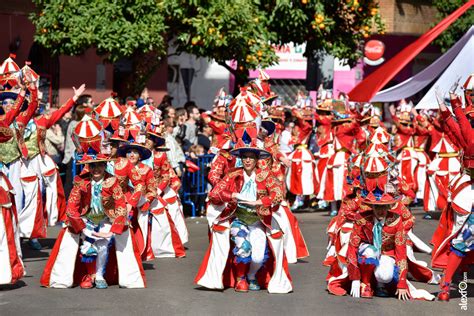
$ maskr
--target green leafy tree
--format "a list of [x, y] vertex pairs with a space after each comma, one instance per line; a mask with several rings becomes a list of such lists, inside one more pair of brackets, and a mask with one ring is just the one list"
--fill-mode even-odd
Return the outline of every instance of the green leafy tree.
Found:
[[134, 70], [127, 79], [130, 93], [136, 94], [141, 91], [160, 63], [160, 59], [166, 55], [169, 43], [174, 46], [177, 54], [185, 52], [214, 60], [236, 76], [236, 87], [248, 80], [249, 69], [264, 68], [278, 62], [273, 46], [293, 42], [297, 44], [307, 43], [306, 56], [317, 51], [323, 51], [345, 60], [352, 67], [362, 55], [362, 44], [371, 33], [383, 31], [383, 26], [378, 11], [377, 1], [371, 0], [348, 0], [344, 1], [324, 0], [174, 0], [70, 0], [66, 1], [46, 0], [33, 0], [38, 10], [30, 17], [36, 27], [35, 40], [56, 54], [77, 55], [92, 47], [108, 61], [114, 62], [124, 57], [131, 58]]
[[36, 28], [35, 41], [49, 49], [53, 54], [80, 55], [90, 48], [95, 48], [98, 54], [104, 56], [105, 61], [114, 62], [124, 57], [131, 59], [134, 71], [126, 78], [128, 94], [137, 94], [141, 92], [150, 76], [154, 73], [160, 63], [160, 57], [166, 53], [167, 47], [165, 37], [166, 28], [161, 11], [154, 0], [138, 0], [134, 1], [122, 0], [70, 0], [66, 1], [46, 0], [33, 0], [38, 10], [29, 16]]
[[[202, 1], [194, 0], [164, 0], [163, 5], [164, 14], [167, 18], [167, 24], [170, 28], [170, 39], [176, 47], [178, 53], [184, 52], [192, 54], [198, 57], [206, 57], [212, 59], [230, 71], [236, 78], [236, 87], [246, 81], [248, 77], [248, 70], [273, 65], [278, 59], [272, 47], [271, 43], [276, 41], [278, 35], [270, 30], [269, 21], [265, 12], [259, 9], [256, 1], [248, 0], [235, 0], [231, 1], [225, 0]], [[228, 64], [229, 60], [235, 62], [235, 68]]]
[[[271, 45], [281, 45], [291, 42], [298, 44], [307, 43], [306, 57], [321, 50], [343, 60], [353, 67], [363, 55], [362, 47], [365, 40], [373, 33], [383, 32], [383, 24], [378, 11], [378, 2], [373, 0], [349, 0], [345, 1], [323, 0], [236, 0], [232, 1], [222, 0], [207, 1], [191, 0], [164, 0], [164, 8], [167, 23], [172, 31], [168, 34], [176, 35], [175, 42], [178, 52], [186, 52], [201, 57], [213, 58], [237, 77], [236, 86], [248, 80], [248, 69], [264, 68], [275, 63], [277, 59]], [[236, 61], [238, 67], [230, 67], [226, 62], [230, 60]]]
[[[436, 39], [434, 43], [440, 47], [443, 52], [447, 50], [455, 44], [469, 29], [474, 23], [474, 9], [470, 8], [460, 17], [452, 24]], [[453, 12], [467, 2], [469, 0], [434, 0], [433, 3], [438, 11], [437, 17], [439, 22], [441, 20]]]
[[307, 42], [306, 56], [321, 50], [343, 60], [351, 66], [355, 65], [363, 55], [362, 47], [365, 41], [371, 34], [383, 32], [384, 27], [378, 9], [378, 1], [368, 0], [344, 0], [340, 1], [326, 0], [303, 0], [299, 1], [285, 0], [260, 0], [260, 8], [268, 13], [270, 30], [278, 35], [277, 44], [292, 42], [299, 44]]

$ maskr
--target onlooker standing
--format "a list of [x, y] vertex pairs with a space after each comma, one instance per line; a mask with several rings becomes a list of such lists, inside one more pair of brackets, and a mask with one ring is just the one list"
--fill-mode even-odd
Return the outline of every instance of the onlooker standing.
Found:
[[58, 123], [61, 127], [62, 133], [64, 135], [66, 135], [68, 126], [71, 121], [73, 112], [73, 109], [72, 109], [64, 115], [58, 122]]
[[176, 116], [176, 111], [172, 106], [168, 106], [163, 109], [163, 119], [172, 118], [174, 120]]
[[194, 104], [189, 105], [189, 104], [185, 106], [188, 116], [188, 118], [185, 124], [186, 128], [184, 141], [183, 148], [186, 152], [188, 150], [190, 146], [197, 144], [197, 133], [198, 131], [197, 126], [197, 122], [200, 118], [200, 113], [198, 107]]
[[73, 180], [72, 175], [72, 170], [75, 166], [72, 161], [76, 148], [73, 138], [73, 134], [74, 130], [79, 122], [85, 114], [86, 106], [82, 105], [78, 105], [75, 109], [72, 118], [71, 122], [69, 123], [65, 137], [64, 153], [64, 157], [62, 163], [66, 165], [66, 174], [65, 181], [63, 181], [66, 198], [68, 197], [70, 192], [72, 189]]
[[187, 120], [187, 113], [185, 109], [183, 108], [179, 108], [177, 109], [176, 110], [176, 114], [174, 119], [175, 125], [174, 123], [173, 135], [176, 139], [177, 142], [182, 146], [183, 146], [184, 141], [186, 134], [186, 127], [185, 123]]
[[45, 146], [46, 151], [53, 161], [57, 164], [61, 163], [62, 157], [64, 150], [64, 140], [65, 138], [60, 125], [59, 124], [55, 124], [46, 131]]
[[185, 161], [185, 156], [181, 147], [173, 135], [173, 131], [176, 123], [170, 118], [164, 120], [165, 133], [165, 137], [166, 147], [170, 149], [167, 153], [168, 159], [172, 167], [180, 178], [181, 176]]
[[203, 146], [205, 153], [209, 153], [208, 152], [211, 146], [211, 141], [213, 133], [212, 129], [209, 125], [205, 124], [200, 128], [200, 132], [197, 137], [197, 144]]
[[94, 104], [93, 101], [92, 96], [88, 94], [83, 94], [85, 95], [81, 95], [76, 102], [77, 106], [81, 106], [81, 105], [85, 107], [93, 109], [94, 108]]
[[161, 102], [158, 107], [162, 112], [166, 107], [171, 107], [172, 105], [172, 103], [173, 97], [172, 97], [168, 95], [164, 95]]

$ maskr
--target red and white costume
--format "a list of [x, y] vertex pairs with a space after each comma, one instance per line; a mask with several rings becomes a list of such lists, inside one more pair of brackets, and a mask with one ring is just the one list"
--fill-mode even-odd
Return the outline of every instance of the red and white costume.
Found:
[[461, 171], [461, 164], [459, 156], [459, 149], [451, 139], [447, 133], [437, 130], [439, 129], [431, 128], [432, 144], [430, 151], [436, 154], [434, 158], [430, 163], [427, 170], [427, 176], [428, 184], [425, 188], [424, 203], [424, 211], [430, 211], [443, 210], [446, 208], [448, 200], [448, 190], [449, 184]]
[[417, 115], [415, 118], [415, 133], [413, 137], [414, 141], [414, 149], [416, 153], [417, 157], [417, 164], [415, 172], [416, 188], [417, 188], [416, 197], [419, 199], [423, 199], [427, 180], [427, 168], [430, 163], [430, 159], [427, 153], [427, 144], [430, 137], [430, 130], [431, 124], [427, 121], [427, 117], [422, 115]]
[[[297, 219], [292, 212], [286, 199], [283, 199], [278, 209], [273, 213], [273, 217], [277, 220], [283, 233], [284, 245], [285, 254], [289, 263], [297, 263], [297, 260], [310, 256], [304, 238], [299, 226]], [[258, 165], [260, 169], [270, 171], [276, 179], [280, 181], [281, 188], [282, 192], [286, 192], [284, 180], [286, 179], [281, 167], [280, 158], [283, 154], [278, 149], [278, 145], [273, 140], [273, 136], [266, 137], [264, 141], [264, 147], [272, 156], [271, 158], [261, 159], [259, 160]]]
[[317, 198], [327, 201], [339, 201], [344, 199], [345, 195], [343, 188], [347, 174], [349, 159], [352, 153], [355, 153], [354, 144], [356, 133], [359, 129], [358, 122], [344, 122], [333, 127], [334, 141], [334, 148], [335, 152], [328, 160], [326, 169], [321, 180], [321, 189]]
[[127, 199], [128, 203], [133, 206], [132, 213], [132, 228], [137, 238], [138, 247], [143, 259], [150, 260], [154, 257], [151, 245], [148, 241], [148, 212], [157, 195], [157, 184], [152, 169], [148, 166], [140, 162], [136, 165], [132, 165], [127, 158], [120, 157], [115, 162], [114, 166], [115, 170], [115, 174]]
[[[2, 273], [0, 273], [0, 284], [13, 284], [24, 276], [25, 272], [21, 256], [21, 251], [18, 230], [18, 217], [15, 203], [13, 187], [5, 174], [0, 169], [0, 265], [2, 268]], [[20, 111], [24, 97], [19, 94], [12, 109], [7, 113], [0, 116], [0, 149], [3, 150], [2, 144], [14, 137], [13, 131], [9, 127]]]
[[288, 159], [292, 162], [287, 175], [286, 180], [288, 191], [296, 195], [310, 195], [315, 193], [316, 187], [316, 180], [315, 159], [312, 153], [306, 146], [312, 131], [312, 126], [301, 114], [294, 110], [295, 115], [298, 119], [296, 126], [294, 127], [291, 144], [295, 146], [293, 152], [289, 154]]
[[[394, 122], [397, 128], [395, 137], [393, 150], [400, 152], [397, 157], [398, 163], [399, 161], [398, 167], [400, 176], [407, 184], [410, 188], [416, 192], [417, 188], [416, 174], [416, 170], [418, 162], [418, 155], [414, 148], [414, 141], [413, 136], [415, 132], [415, 129], [409, 125], [401, 124], [399, 117], [393, 117]], [[407, 122], [406, 120], [403, 122]]]
[[[177, 194], [171, 186], [172, 175], [174, 172], [169, 163], [165, 152], [154, 151], [153, 156], [153, 172], [157, 186], [157, 197], [156, 201], [152, 203], [150, 213], [151, 224], [147, 242], [151, 244], [154, 256], [158, 258], [169, 257], [185, 257], [185, 250], [183, 244], [187, 240], [187, 229], [184, 222], [184, 218]], [[183, 240], [179, 232], [178, 223], [182, 232], [186, 238]]]
[[[91, 180], [88, 173], [75, 177], [74, 185], [69, 198], [67, 207], [68, 227], [63, 228], [58, 236], [41, 278], [41, 286], [56, 288], [68, 288], [78, 284], [87, 273], [86, 264], [78, 260], [81, 242], [81, 233], [86, 226], [85, 219], [90, 211], [91, 199]], [[130, 288], [146, 288], [145, 276], [136, 239], [132, 230], [128, 229], [126, 205], [125, 197], [116, 178], [106, 174], [102, 184], [102, 201], [104, 212], [111, 224], [110, 231], [114, 233], [114, 242], [109, 251], [106, 272], [104, 276], [108, 284], [117, 284], [121, 287]]]
[[[24, 194], [25, 192], [25, 205], [20, 214], [20, 223], [23, 238], [32, 236], [28, 227], [31, 227], [38, 209], [42, 207], [47, 214], [47, 224], [52, 227], [59, 221], [64, 221], [66, 216], [65, 212], [66, 204], [65, 196], [63, 186], [57, 166], [45, 151], [45, 146], [46, 130], [50, 128], [60, 120], [66, 113], [70, 111], [74, 104], [73, 98], [68, 101], [50, 115], [40, 115], [29, 122], [25, 130], [24, 136], [25, 142], [28, 152], [28, 158], [24, 162], [21, 169], [21, 175]], [[46, 199], [42, 203], [41, 190], [43, 186], [46, 193]], [[46, 237], [44, 236], [35, 236], [38, 237]]]
[[[244, 170], [239, 168], [231, 171], [212, 190], [209, 195], [210, 202], [220, 206], [226, 203], [225, 209], [216, 219], [211, 227], [210, 244], [195, 280], [196, 284], [212, 289], [223, 289], [227, 287], [233, 287], [235, 282], [234, 273], [235, 266], [232, 264], [234, 255], [231, 248], [230, 235], [231, 224], [237, 207], [231, 196], [233, 192], [240, 192], [244, 183]], [[267, 171], [256, 170], [257, 198], [262, 200], [263, 204], [258, 212], [262, 223], [270, 250], [270, 257], [266, 262], [264, 266], [256, 275], [260, 285], [266, 287], [269, 293], [288, 293], [292, 291], [292, 284], [284, 251], [283, 236], [276, 220], [271, 214], [281, 201], [283, 197], [278, 181]]]

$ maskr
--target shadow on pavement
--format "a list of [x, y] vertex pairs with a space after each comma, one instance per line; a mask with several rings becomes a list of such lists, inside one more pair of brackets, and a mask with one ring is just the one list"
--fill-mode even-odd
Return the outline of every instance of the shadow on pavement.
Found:
[[20, 280], [14, 284], [4, 285], [0, 285], [0, 291], [9, 291], [21, 288], [27, 286], [27, 285], [24, 281]]
[[56, 240], [56, 238], [45, 238], [43, 239], [39, 239], [40, 244], [42, 245], [42, 249], [41, 250], [37, 250], [33, 249], [32, 248], [28, 243], [28, 239], [23, 239], [21, 243], [22, 252], [23, 256], [23, 259], [46, 258], [50, 257], [49, 256], [49, 252], [53, 247]]

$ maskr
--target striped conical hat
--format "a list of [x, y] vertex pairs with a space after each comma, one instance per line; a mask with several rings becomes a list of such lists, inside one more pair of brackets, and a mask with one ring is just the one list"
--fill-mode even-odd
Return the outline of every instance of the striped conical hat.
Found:
[[153, 124], [158, 123], [158, 118], [156, 112], [156, 108], [149, 104], [147, 104], [143, 106], [138, 110], [138, 115], [140, 119], [144, 121], [148, 124]]
[[437, 153], [454, 153], [458, 151], [456, 147], [455, 149], [452, 144], [446, 139], [445, 135], [442, 135], [442, 136], [438, 142], [433, 148], [431, 151]]
[[109, 97], [101, 102], [95, 109], [95, 112], [100, 116], [98, 117], [103, 118], [110, 119], [119, 117], [122, 113], [123, 112], [122, 107], [116, 100], [111, 97]]
[[30, 72], [29, 73], [31, 77], [32, 81], [33, 82], [37, 82], [39, 80], [40, 76], [30, 67], [31, 63], [32, 62], [27, 61], [26, 63], [25, 61], [25, 66], [21, 69], [22, 73]]
[[241, 91], [241, 93], [231, 102], [230, 106], [232, 121], [235, 123], [241, 123], [252, 122], [256, 120], [258, 116], [257, 112], [253, 106], [251, 97], [248, 96], [252, 93], [246, 91]]
[[13, 58], [17, 57], [16, 56], [12, 54], [1, 64], [0, 69], [0, 84], [5, 85], [9, 85], [12, 87], [16, 86], [18, 82], [18, 79], [17, 74], [19, 73], [20, 69], [18, 65], [14, 62]]
[[388, 164], [386, 160], [384, 158], [376, 156], [369, 156], [364, 163], [363, 166], [364, 173], [370, 173], [372, 174], [385, 172], [388, 168]]
[[141, 121], [138, 115], [133, 109], [129, 107], [123, 112], [122, 117], [122, 121], [126, 126], [130, 126], [139, 124]]
[[378, 144], [385, 144], [389, 142], [390, 140], [390, 135], [383, 127], [380, 127], [376, 128], [370, 140], [371, 143]]
[[10, 55], [2, 64], [0, 67], [0, 75], [4, 75], [20, 71], [20, 69], [13, 59], [13, 58], [17, 57], [14, 55]]
[[100, 103], [95, 109], [95, 111], [98, 115], [100, 121], [103, 125], [103, 127], [112, 132], [118, 129], [120, 121], [120, 116], [123, 110], [122, 106], [115, 100], [111, 96]]
[[74, 131], [74, 133], [78, 138], [81, 145], [82, 151], [87, 153], [91, 147], [97, 153], [101, 152], [101, 135], [102, 127], [100, 122], [92, 118], [86, 114], [83, 118], [77, 125]]

